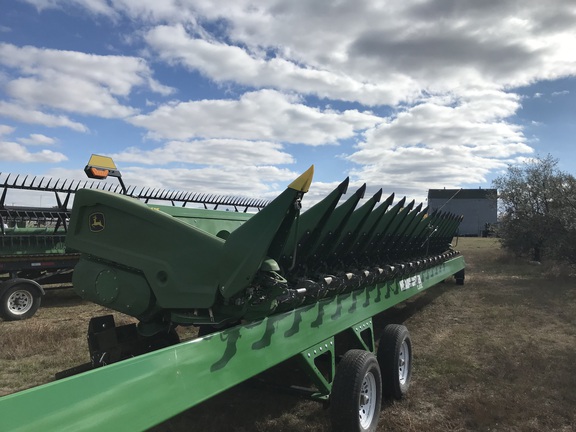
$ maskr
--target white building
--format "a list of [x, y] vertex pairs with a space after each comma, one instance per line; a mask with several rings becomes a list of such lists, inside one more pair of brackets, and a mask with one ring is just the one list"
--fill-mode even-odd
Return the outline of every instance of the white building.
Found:
[[430, 189], [428, 192], [428, 204], [430, 212], [437, 210], [465, 216], [460, 226], [459, 231], [459, 236], [485, 236], [487, 227], [497, 222], [497, 189]]

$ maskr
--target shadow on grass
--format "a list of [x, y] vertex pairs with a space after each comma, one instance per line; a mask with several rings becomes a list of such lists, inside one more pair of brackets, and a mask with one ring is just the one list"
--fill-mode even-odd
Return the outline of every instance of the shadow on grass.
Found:
[[181, 432], [193, 430], [201, 430], [207, 432], [289, 432], [298, 431], [321, 432], [329, 430], [330, 423], [328, 413], [320, 403], [306, 400], [290, 394], [257, 385], [252, 381], [248, 381], [232, 388], [150, 429], [149, 432]]
[[61, 288], [55, 289], [51, 288], [45, 290], [45, 294], [42, 300], [41, 304], [41, 308], [65, 308], [73, 306], [77, 306], [90, 303], [84, 300], [77, 295], [72, 288]]

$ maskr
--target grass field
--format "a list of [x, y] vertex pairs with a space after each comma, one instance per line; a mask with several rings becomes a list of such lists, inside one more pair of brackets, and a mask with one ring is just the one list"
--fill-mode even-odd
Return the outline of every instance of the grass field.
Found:
[[[467, 265], [465, 286], [457, 286], [452, 281], [440, 285], [403, 306], [392, 310], [375, 320], [376, 331], [387, 322], [403, 322], [410, 330], [414, 347], [413, 377], [410, 391], [404, 400], [384, 403], [378, 431], [576, 431], [576, 278], [568, 269], [545, 265], [533, 265], [502, 254], [495, 239], [463, 238], [456, 247], [465, 255]], [[88, 361], [85, 334], [90, 317], [109, 313], [105, 308], [80, 301], [71, 291], [50, 292], [37, 315], [31, 320], [19, 322], [0, 322], [0, 396], [52, 380], [54, 372]], [[181, 432], [194, 430], [235, 432], [329, 431], [329, 412], [320, 404], [275, 391], [242, 384], [153, 428], [151, 432]], [[117, 315], [117, 321], [127, 322], [128, 318]], [[182, 336], [189, 337], [194, 335], [188, 330]]]

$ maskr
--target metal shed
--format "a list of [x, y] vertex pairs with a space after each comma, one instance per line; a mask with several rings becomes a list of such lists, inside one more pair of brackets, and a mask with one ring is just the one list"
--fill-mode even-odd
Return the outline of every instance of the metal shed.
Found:
[[497, 189], [429, 189], [428, 194], [428, 204], [430, 211], [439, 210], [465, 216], [459, 228], [459, 235], [464, 236], [486, 236], [488, 226], [497, 223]]

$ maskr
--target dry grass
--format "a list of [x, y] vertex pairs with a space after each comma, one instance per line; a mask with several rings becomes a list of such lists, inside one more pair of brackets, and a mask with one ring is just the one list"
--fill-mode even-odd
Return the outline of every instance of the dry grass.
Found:
[[70, 290], [50, 290], [43, 299], [41, 308], [33, 318], [26, 321], [0, 322], [0, 396], [52, 381], [56, 372], [89, 361], [86, 345], [86, 331], [90, 317], [107, 313], [106, 309], [94, 304], [83, 302]]
[[[503, 255], [494, 239], [460, 239], [457, 248], [463, 252], [467, 262], [466, 285], [460, 287], [451, 282], [435, 287], [403, 308], [394, 309], [376, 321], [377, 328], [389, 321], [404, 322], [410, 330], [415, 350], [412, 386], [406, 399], [398, 402], [386, 402], [381, 414], [379, 431], [576, 431], [576, 278], [569, 274], [572, 270], [549, 265], [532, 265]], [[85, 334], [89, 318], [109, 312], [102, 307], [81, 302], [69, 292], [49, 293], [36, 318], [22, 322], [0, 322], [0, 395], [49, 381], [55, 372], [87, 361]], [[234, 388], [152, 429], [153, 432], [176, 432], [193, 430], [238, 432], [329, 431], [329, 412], [317, 403], [245, 384]]]
[[573, 367], [576, 363], [576, 279], [556, 274], [553, 267], [535, 266], [508, 258], [501, 253], [491, 239], [464, 239], [459, 246], [468, 261], [466, 286], [462, 289], [443, 287], [443, 293], [429, 306], [407, 320], [416, 347], [413, 385], [406, 401], [392, 405], [384, 414], [381, 431], [405, 430], [492, 431], [572, 431], [576, 425], [576, 372]]

